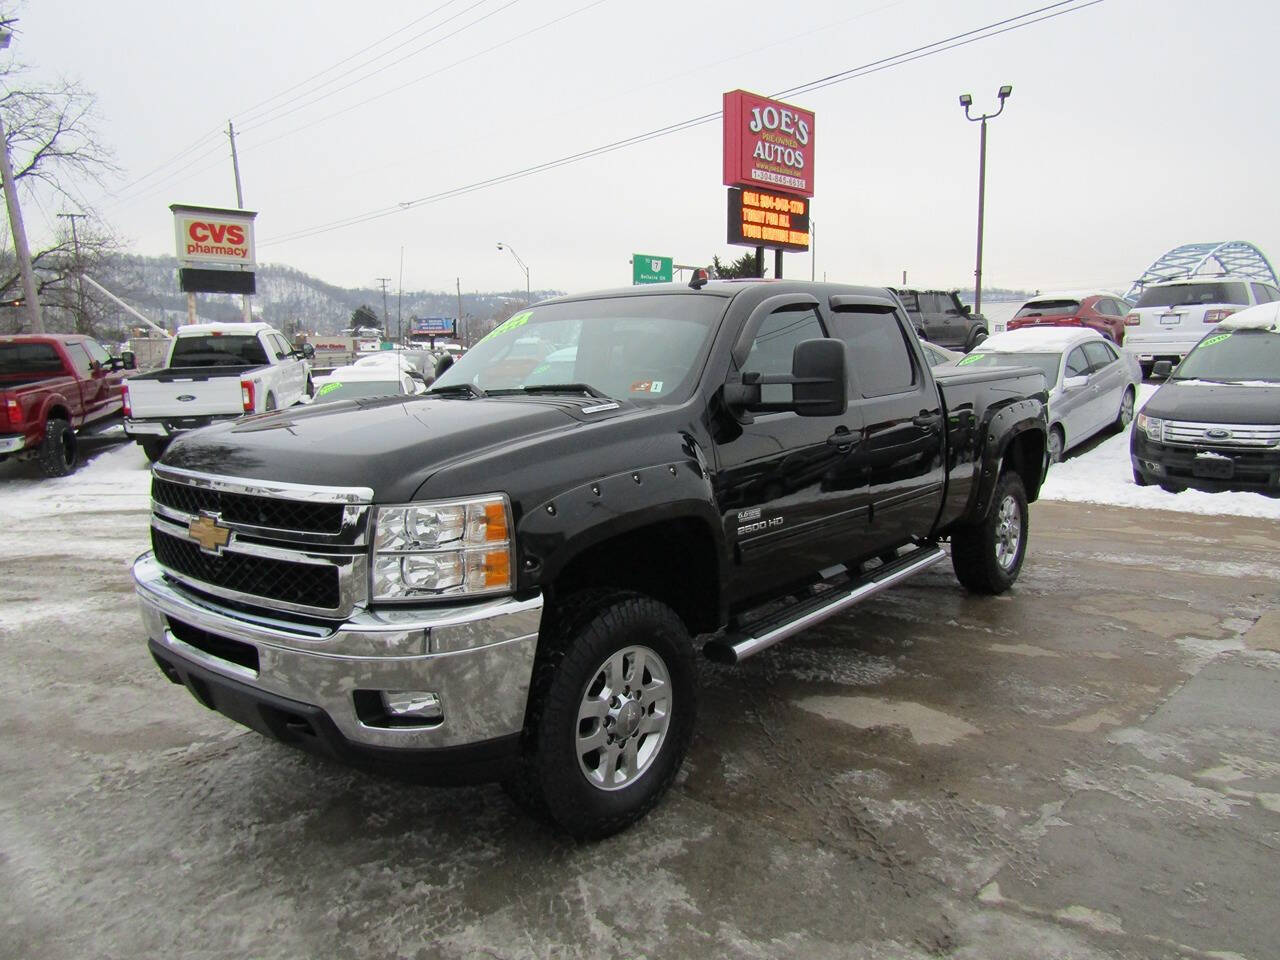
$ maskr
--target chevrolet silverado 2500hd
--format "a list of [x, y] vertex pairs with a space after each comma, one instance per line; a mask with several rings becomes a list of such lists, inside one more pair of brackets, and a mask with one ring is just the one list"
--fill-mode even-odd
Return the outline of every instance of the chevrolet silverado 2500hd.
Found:
[[181, 437], [153, 468], [152, 551], [137, 559], [134, 576], [151, 651], [161, 670], [205, 705], [268, 735], [358, 765], [444, 779], [501, 779], [518, 800], [578, 837], [601, 837], [629, 825], [658, 802], [680, 767], [693, 730], [696, 701], [693, 636], [712, 659], [733, 664], [946, 558], [945, 540], [960, 583], [979, 593], [1002, 593], [1018, 576], [1028, 544], [1028, 501], [1036, 499], [1046, 466], [1046, 397], [1042, 374], [1026, 367], [932, 373], [897, 299], [884, 288], [784, 281], [712, 282], [699, 277], [689, 286], [669, 284], [573, 296], [538, 304], [503, 323], [420, 395], [361, 399], [254, 416]]

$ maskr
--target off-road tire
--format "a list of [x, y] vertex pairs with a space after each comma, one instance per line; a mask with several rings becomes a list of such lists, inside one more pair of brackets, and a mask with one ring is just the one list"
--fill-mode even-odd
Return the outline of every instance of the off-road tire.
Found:
[[149, 462], [154, 462], [160, 459], [166, 450], [170, 442], [169, 438], [150, 438], [140, 440], [140, 445]]
[[985, 341], [988, 337], [988, 333], [986, 329], [980, 327], [975, 329], [969, 334], [964, 347], [964, 352], [967, 353], [975, 349]]
[[[533, 815], [547, 819], [578, 840], [598, 840], [625, 829], [655, 807], [676, 777], [692, 737], [696, 712], [694, 650], [684, 624], [669, 607], [648, 597], [631, 592], [592, 590], [572, 596], [551, 611], [533, 671], [520, 769], [504, 786], [510, 796]], [[671, 686], [667, 726], [655, 754], [631, 783], [611, 791], [591, 783], [581, 767], [577, 739], [581, 729], [580, 710], [592, 681], [612, 655], [637, 645], [658, 656]]]
[[306, 378], [305, 395], [309, 398], [314, 398], [315, 390], [314, 382], [312, 377], [309, 373]]
[[1028, 506], [1023, 482], [1018, 474], [1006, 471], [999, 479], [987, 515], [979, 522], [958, 528], [952, 535], [951, 556], [954, 570], [958, 580], [969, 592], [993, 595], [1003, 593], [1016, 581], [1025, 557], [1028, 540], [1029, 524]]
[[60, 418], [52, 418], [46, 422], [44, 439], [39, 447], [35, 461], [40, 472], [46, 477], [50, 478], [67, 476], [75, 470], [78, 462], [78, 447], [76, 437], [68, 421]]

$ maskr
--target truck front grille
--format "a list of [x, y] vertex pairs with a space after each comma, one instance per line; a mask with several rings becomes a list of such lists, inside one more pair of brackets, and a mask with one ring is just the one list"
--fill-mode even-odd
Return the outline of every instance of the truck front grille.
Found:
[[330, 566], [321, 566], [229, 552], [216, 555], [204, 552], [195, 543], [171, 535], [152, 527], [152, 543], [157, 562], [182, 577], [248, 596], [326, 610], [337, 610], [342, 603], [338, 568]]
[[153, 478], [152, 497], [156, 502], [187, 514], [216, 513], [229, 523], [239, 523], [272, 529], [319, 533], [338, 533], [342, 529], [345, 507], [339, 503], [319, 503], [244, 494], [171, 482], [157, 476]]

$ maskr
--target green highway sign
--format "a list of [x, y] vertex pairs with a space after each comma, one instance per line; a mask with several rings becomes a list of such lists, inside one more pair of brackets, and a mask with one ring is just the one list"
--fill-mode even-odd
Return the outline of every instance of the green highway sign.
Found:
[[672, 282], [673, 278], [673, 257], [658, 257], [641, 254], [634, 254], [632, 258], [633, 274], [633, 284], [656, 283]]

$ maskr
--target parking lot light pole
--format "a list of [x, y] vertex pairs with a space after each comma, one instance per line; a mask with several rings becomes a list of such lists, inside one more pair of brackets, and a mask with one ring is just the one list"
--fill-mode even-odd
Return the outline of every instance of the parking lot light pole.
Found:
[[974, 314], [981, 313], [981, 287], [983, 244], [985, 187], [985, 161], [987, 137], [987, 121], [999, 116], [1003, 111], [1007, 99], [1012, 93], [1012, 85], [1002, 85], [998, 91], [999, 108], [992, 114], [984, 114], [979, 117], [970, 116], [970, 108], [973, 102], [970, 94], [964, 94], [959, 97], [959, 103], [964, 108], [966, 118], [971, 121], [981, 121], [978, 202], [977, 243], [975, 277]]
[[497, 242], [497, 249], [504, 250], [512, 254], [518, 264], [524, 272], [526, 277], [526, 305], [531, 304], [530, 272], [529, 268], [519, 256], [513, 248], [502, 242]]

